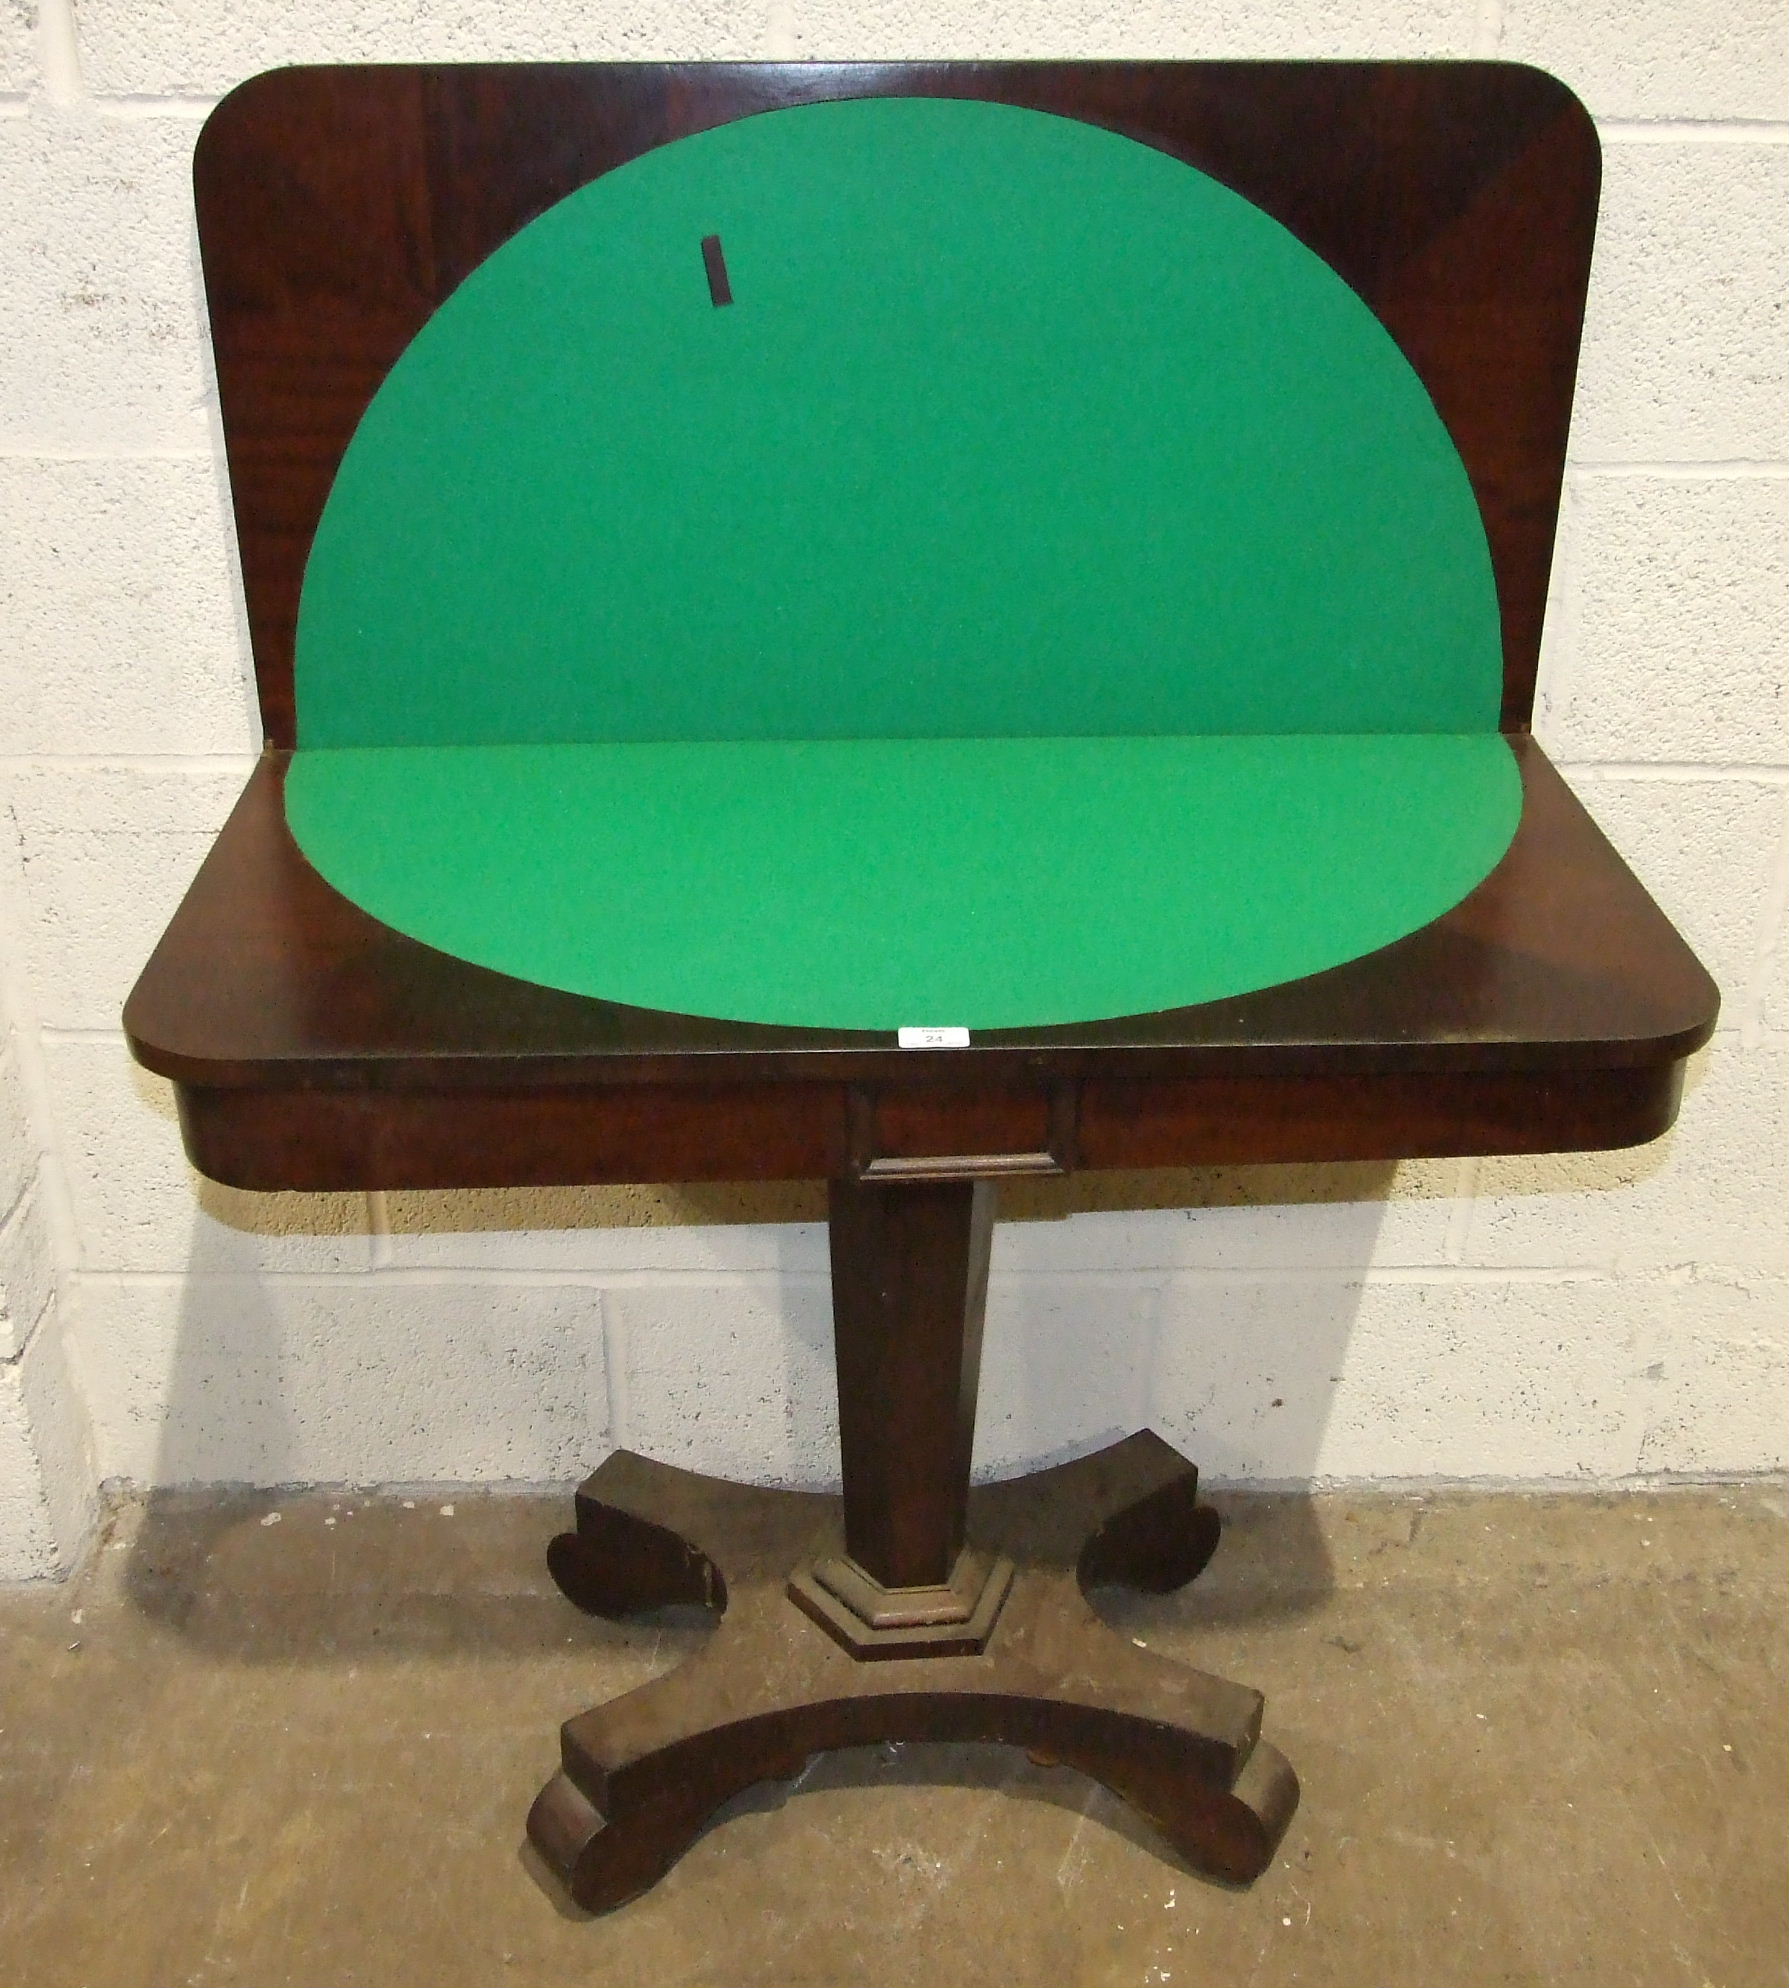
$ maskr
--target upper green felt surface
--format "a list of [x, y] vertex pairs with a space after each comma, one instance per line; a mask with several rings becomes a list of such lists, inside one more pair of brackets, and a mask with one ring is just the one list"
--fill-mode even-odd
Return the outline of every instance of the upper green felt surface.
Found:
[[300, 843], [323, 876], [377, 917], [444, 951], [537, 982], [635, 1005], [737, 1020], [877, 1030], [936, 1025], [991, 1029], [1086, 1021], [1211, 1000], [1307, 974], [1378, 948], [1446, 912], [1496, 864], [1520, 818], [1520, 772], [1503, 738], [1471, 735], [828, 741], [346, 749], [299, 752], [288, 769], [287, 812]]
[[[1211, 1000], [1313, 972], [1380, 947], [1447, 911], [1498, 861], [1520, 815], [1520, 777], [1499, 736], [1500, 630], [1485, 536], [1463, 468], [1419, 380], [1361, 300], [1275, 221], [1167, 155], [1091, 126], [988, 103], [876, 98], [759, 115], [646, 154], [561, 202], [490, 257], [427, 323], [375, 397], [342, 462], [305, 575], [297, 654], [299, 742], [286, 787], [290, 825], [315, 867], [376, 917], [448, 952], [526, 979], [639, 1006], [751, 1021], [882, 1030], [917, 1024], [993, 1029], [1093, 1020]], [[734, 302], [712, 301], [700, 244], [720, 236]]]
[[[645, 740], [1490, 730], [1500, 703], [1500, 628], [1484, 534], [1463, 467], [1419, 380], [1359, 297], [1277, 222], [1207, 177], [1151, 148], [1086, 124], [990, 103], [874, 98], [757, 115], [647, 153], [562, 201], [488, 258], [429, 320], [373, 400], [343, 460], [306, 569], [296, 653], [300, 746]], [[735, 302], [711, 303], [699, 243], [720, 235]]]

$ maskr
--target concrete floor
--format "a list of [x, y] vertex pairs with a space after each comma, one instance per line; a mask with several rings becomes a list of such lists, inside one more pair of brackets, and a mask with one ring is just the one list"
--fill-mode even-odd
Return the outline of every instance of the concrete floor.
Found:
[[1789, 1509], [1779, 1486], [1630, 1495], [1223, 1499], [1234, 1522], [1210, 1571], [1183, 1596], [1122, 1604], [1123, 1631], [1267, 1691], [1267, 1732], [1296, 1763], [1305, 1795], [1276, 1866], [1246, 1893], [1191, 1877], [1103, 1790], [1005, 1750], [911, 1747], [822, 1758], [793, 1787], [758, 1789], [732, 1806], [655, 1891], [606, 1920], [580, 1919], [545, 1896], [519, 1846], [526, 1805], [555, 1762], [559, 1720], [670, 1665], [703, 1634], [687, 1620], [624, 1628], [580, 1618], [546, 1582], [539, 1551], [566, 1504], [524, 1498], [172, 1497], [121, 1510], [89, 1568], [66, 1589], [0, 1593], [0, 1977], [9, 1988], [549, 1984], [942, 1984], [944, 1988], [1177, 1983], [1757, 1988], [1789, 1979], [1789, 1695], [1785, 1695]]

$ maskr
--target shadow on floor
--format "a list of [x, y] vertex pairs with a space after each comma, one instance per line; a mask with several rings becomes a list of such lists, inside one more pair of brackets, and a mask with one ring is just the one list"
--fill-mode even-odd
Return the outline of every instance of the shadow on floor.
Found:
[[[650, 1650], [656, 1670], [688, 1656], [706, 1637], [709, 1619], [699, 1608], [664, 1609], [619, 1623], [583, 1615], [557, 1592], [545, 1571], [544, 1545], [570, 1519], [569, 1497], [456, 1492], [452, 1498], [255, 1490], [153, 1492], [136, 1511], [124, 1545], [124, 1590], [139, 1613], [208, 1652], [240, 1662], [319, 1662], [457, 1654], [471, 1659], [563, 1650], [569, 1642], [618, 1653]], [[1092, 1596], [1096, 1610], [1122, 1635], [1166, 1605], [1212, 1626], [1284, 1619], [1319, 1610], [1334, 1588], [1334, 1575], [1316, 1507], [1308, 1495], [1222, 1490], [1210, 1498], [1225, 1519], [1225, 1535], [1206, 1573], [1170, 1603], [1103, 1587]]]

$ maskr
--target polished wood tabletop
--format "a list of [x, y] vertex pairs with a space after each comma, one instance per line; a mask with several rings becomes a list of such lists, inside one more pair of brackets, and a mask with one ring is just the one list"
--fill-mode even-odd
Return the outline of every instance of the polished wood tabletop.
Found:
[[[1143, 64], [531, 65], [284, 71], [244, 84], [206, 125], [195, 168], [204, 263], [267, 752], [130, 1000], [124, 1021], [134, 1054], [176, 1084], [189, 1151], [202, 1170], [242, 1186], [327, 1188], [917, 1172], [1004, 1173], [1218, 1161], [1335, 1159], [1598, 1147], [1654, 1138], [1675, 1114], [1682, 1061], [1713, 1029], [1717, 990], [1528, 734], [1595, 213], [1598, 149], [1583, 108], [1551, 77], [1502, 64]], [[891, 1034], [725, 1022], [563, 993], [453, 958], [379, 923], [311, 870], [288, 831], [281, 791], [295, 736], [293, 641], [306, 556], [335, 472], [361, 415], [405, 345], [474, 266], [560, 198], [647, 149], [760, 109], [872, 94], [972, 96], [1072, 115], [1163, 149], [1245, 194], [1324, 258], [1370, 304], [1426, 386], [1458, 449], [1483, 515], [1503, 625], [1503, 725], [1522, 768], [1523, 816], [1509, 853], [1466, 899], [1433, 923], [1362, 958], [1249, 994], [1115, 1020], [979, 1033], [964, 1050], [900, 1050]]]

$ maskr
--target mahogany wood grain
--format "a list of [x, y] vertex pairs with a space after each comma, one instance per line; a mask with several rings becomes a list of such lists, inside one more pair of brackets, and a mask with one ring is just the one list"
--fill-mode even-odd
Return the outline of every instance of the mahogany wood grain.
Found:
[[134, 1052], [177, 1084], [188, 1145], [200, 1167], [242, 1185], [353, 1186], [900, 1173], [977, 1159], [985, 1172], [1253, 1158], [1333, 1158], [1623, 1143], [1655, 1135], [1675, 1108], [1675, 1066], [1713, 1027], [1714, 988], [1533, 745], [1521, 738], [1525, 817], [1505, 862], [1447, 917], [1370, 957], [1260, 993], [1149, 1016], [983, 1036], [966, 1052], [900, 1052], [883, 1036], [734, 1024], [645, 1011], [528, 985], [434, 952], [367, 917], [310, 871], [285, 828], [279, 789], [293, 732], [291, 642], [304, 558], [336, 464], [368, 399], [404, 345], [468, 271], [527, 222], [599, 173], [673, 138], [776, 105], [876, 93], [980, 96], [1091, 119], [1190, 160], [1273, 213], [1360, 290], [1412, 358], [1460, 446], [1486, 518], [1505, 621], [1507, 725], [1527, 724], [1598, 182], [1595, 134], [1570, 93], [1537, 72], [1500, 64], [972, 64], [488, 66], [286, 71], [244, 84], [207, 123], [195, 167], [206, 276], [261, 694], [271, 748], [131, 999], [125, 1021]]
[[1681, 1062], [1711, 1031], [1719, 1000], [1713, 984], [1531, 740], [1515, 740], [1526, 784], [1523, 823], [1503, 863], [1450, 914], [1387, 948], [1319, 975], [1217, 1003], [1077, 1027], [988, 1033], [963, 1051], [900, 1051], [889, 1036], [742, 1025], [634, 1009], [536, 986], [453, 959], [382, 925], [336, 893], [304, 862], [283, 821], [280, 754], [260, 765], [126, 1006], [132, 1052], [176, 1083], [189, 1153], [212, 1177], [250, 1188], [414, 1187], [859, 1175], [877, 1158], [1044, 1153], [1052, 1167], [1375, 1158], [1627, 1145], [1658, 1136], [1674, 1113]]
[[605, 1912], [655, 1884], [727, 1800], [759, 1781], [794, 1778], [813, 1754], [836, 1747], [925, 1739], [1014, 1745], [1099, 1779], [1160, 1832], [1170, 1850], [1199, 1872], [1246, 1884], [1268, 1865], [1298, 1801], [1298, 1783], [1282, 1754], [1260, 1738], [1261, 1694], [1139, 1648], [1098, 1619], [1081, 1590], [1097, 1581], [1164, 1593], [1196, 1575], [1217, 1543], [1217, 1515], [1197, 1503], [1197, 1472], [1157, 1437], [1142, 1433], [1095, 1455], [1018, 1482], [977, 1488], [969, 1509], [971, 1540], [1017, 1559], [1020, 1570], [985, 1652], [861, 1663], [784, 1597], [784, 1576], [816, 1542], [837, 1538], [837, 1501], [813, 1494], [726, 1485], [617, 1451], [586, 1481], [578, 1500], [578, 1530], [555, 1539], [551, 1564], [570, 1600], [608, 1614], [657, 1605], [670, 1591], [725, 1605], [711, 1642], [676, 1670], [565, 1724], [561, 1768], [537, 1799], [527, 1825], [535, 1848], [578, 1905]]
[[1497, 63], [975, 63], [412, 66], [278, 71], [243, 84], [208, 120], [194, 160], [201, 244], [248, 608], [266, 735], [276, 747], [294, 744], [293, 641], [305, 557], [336, 468], [360, 415], [401, 350], [470, 269], [553, 203], [644, 150], [757, 110], [835, 98], [882, 94], [978, 97], [1051, 111], [1109, 127], [1182, 158], [1244, 194], [1326, 259], [1373, 307], [1425, 382], [1462, 455], [1485, 518], [1504, 623], [1506, 729], [1525, 729], [1531, 710], [1599, 183], [1598, 145], [1588, 115], [1562, 84], [1535, 70]]
[[941, 1586], [949, 1581], [963, 1544], [993, 1217], [993, 1190], [986, 1181], [888, 1185], [838, 1180], [831, 1185], [829, 1221], [846, 1552], [884, 1588]]

